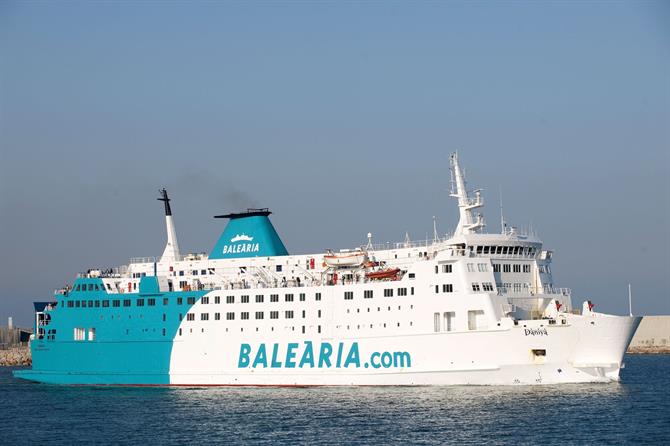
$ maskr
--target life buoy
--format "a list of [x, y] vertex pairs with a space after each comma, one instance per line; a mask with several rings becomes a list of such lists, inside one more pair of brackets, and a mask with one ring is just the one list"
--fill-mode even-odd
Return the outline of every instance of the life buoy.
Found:
[[131, 292], [132, 290], [132, 283], [130, 282], [128, 282], [128, 292]]

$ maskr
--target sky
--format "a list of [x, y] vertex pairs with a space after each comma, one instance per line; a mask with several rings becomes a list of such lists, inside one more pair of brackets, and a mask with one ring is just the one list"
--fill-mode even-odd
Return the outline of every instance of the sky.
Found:
[[448, 153], [458, 151], [470, 187], [482, 187], [489, 231], [500, 232], [499, 198], [502, 193], [506, 221], [519, 227], [532, 226], [554, 254], [555, 285], [572, 288], [575, 307], [590, 298], [599, 312], [628, 313], [627, 284], [632, 283], [635, 314], [670, 314], [670, 91], [670, 5], [663, 2], [53, 2], [4, 2], [0, 2], [0, 326], [12, 315], [18, 325], [31, 325], [32, 301], [45, 301], [79, 271], [127, 264], [129, 257], [161, 255], [166, 239], [162, 203], [156, 201], [159, 187], [168, 189], [182, 252], [209, 252], [226, 223], [211, 216], [252, 207], [270, 207], [274, 224], [290, 253], [315, 253], [364, 244], [369, 231], [376, 242], [431, 238], [433, 215], [441, 234], [454, 230], [458, 211], [449, 191]]

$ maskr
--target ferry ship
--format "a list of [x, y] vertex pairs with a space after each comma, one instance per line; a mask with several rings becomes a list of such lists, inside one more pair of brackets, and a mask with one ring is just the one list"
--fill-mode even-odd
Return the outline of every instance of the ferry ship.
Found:
[[131, 259], [128, 265], [104, 270], [92, 269], [78, 275], [72, 286], [57, 290], [50, 301], [35, 303], [35, 333], [31, 340], [32, 369], [14, 371], [16, 377], [44, 383], [92, 385], [257, 386], [366, 385], [518, 385], [618, 381], [624, 354], [641, 318], [597, 313], [591, 300], [573, 308], [570, 289], [556, 287], [552, 277], [552, 254], [534, 234], [503, 225], [501, 233], [487, 233], [480, 209], [484, 204], [480, 189], [470, 194], [456, 153], [449, 156], [453, 196], [458, 204], [459, 220], [453, 234], [426, 241], [375, 245], [371, 237], [358, 248], [314, 254], [290, 255], [270, 220], [268, 208], [215, 216], [229, 221], [210, 253], [180, 254], [168, 193], [163, 189], [159, 198], [164, 204], [168, 241], [161, 257]]

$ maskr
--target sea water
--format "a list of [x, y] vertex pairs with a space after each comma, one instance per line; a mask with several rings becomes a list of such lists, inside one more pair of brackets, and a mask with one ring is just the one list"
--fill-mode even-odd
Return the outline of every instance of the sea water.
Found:
[[621, 383], [538, 386], [429, 387], [201, 388], [147, 388], [58, 386], [31, 383], [13, 379], [10, 368], [0, 368], [0, 444], [141, 444], [417, 444], [670, 444], [670, 355], [627, 356]]

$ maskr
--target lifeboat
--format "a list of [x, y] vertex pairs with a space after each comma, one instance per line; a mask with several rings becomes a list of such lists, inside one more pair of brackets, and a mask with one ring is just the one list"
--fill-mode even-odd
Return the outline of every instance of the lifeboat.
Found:
[[362, 265], [366, 262], [367, 258], [367, 254], [364, 252], [358, 251], [354, 252], [335, 254], [328, 254], [324, 256], [324, 262], [326, 266], [333, 267], [353, 267]]
[[386, 279], [397, 280], [400, 270], [399, 268], [392, 268], [394, 269], [389, 269], [371, 272], [367, 272], [365, 275], [367, 279], [374, 280], [381, 280]]

